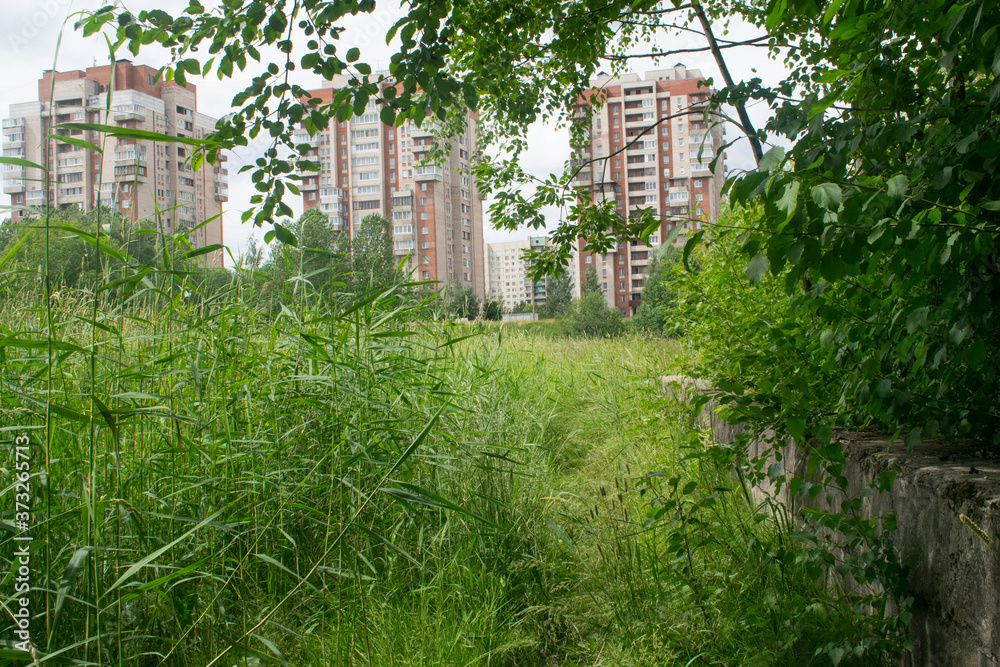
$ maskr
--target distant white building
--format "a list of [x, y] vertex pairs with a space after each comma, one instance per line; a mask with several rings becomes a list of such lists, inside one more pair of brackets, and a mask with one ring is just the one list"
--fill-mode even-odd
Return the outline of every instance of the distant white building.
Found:
[[[505, 310], [509, 311], [522, 302], [539, 306], [546, 302], [546, 278], [533, 282], [528, 276], [529, 262], [526, 258], [526, 253], [533, 248], [540, 248], [550, 244], [545, 236], [537, 236], [522, 240], [487, 244], [487, 296], [502, 298]], [[566, 270], [571, 280], [574, 297], [580, 297], [578, 254], [575, 249]]]

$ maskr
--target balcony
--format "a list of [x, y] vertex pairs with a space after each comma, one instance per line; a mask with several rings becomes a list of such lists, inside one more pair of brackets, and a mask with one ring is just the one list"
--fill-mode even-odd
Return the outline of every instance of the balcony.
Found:
[[624, 124], [625, 128], [632, 129], [648, 126], [655, 122], [655, 118], [652, 117], [648, 118], [643, 118], [641, 114], [634, 116], [626, 116]]
[[[629, 157], [636, 156], [641, 153], [651, 153], [655, 151], [655, 141], [651, 142], [653, 144], [648, 146], [640, 139], [626, 148], [626, 155]], [[645, 161], [655, 161], [655, 156], [650, 154]]]
[[146, 156], [144, 151], [129, 150], [129, 151], [114, 152], [115, 165], [130, 165], [132, 164], [146, 166]]
[[669, 199], [671, 206], [680, 206], [688, 203], [690, 199], [690, 194], [687, 189], [670, 188], [669, 195]]
[[437, 122], [424, 122], [422, 127], [412, 126], [410, 129], [410, 137], [421, 137], [432, 136], [435, 131], [441, 131], [441, 124]]
[[24, 134], [17, 134], [15, 135], [4, 135], [2, 145], [4, 149], [24, 148]]
[[115, 122], [145, 121], [146, 117], [146, 110], [140, 107], [134, 107], [129, 109], [116, 109], [113, 113], [113, 118]]
[[25, 177], [25, 169], [22, 167], [13, 167], [15, 168], [8, 169], [3, 172], [3, 180], [22, 179]]
[[214, 190], [214, 197], [215, 201], [220, 202], [224, 202], [228, 201], [229, 193], [228, 187], [220, 186], [216, 186]]
[[439, 167], [425, 166], [423, 167], [418, 167], [414, 169], [414, 179], [419, 181], [437, 180], [443, 178], [443, 170]]
[[140, 164], [134, 162], [120, 166], [114, 167], [114, 177], [116, 181], [145, 183], [147, 178], [147, 171], [144, 163]]
[[3, 183], [3, 193], [8, 194], [19, 193], [25, 191], [25, 185], [24, 180], [17, 180], [4, 178]]
[[294, 136], [294, 141], [296, 145], [306, 144], [312, 146], [318, 146], [319, 142], [319, 135], [310, 136], [307, 132], [296, 132]]
[[691, 168], [692, 174], [711, 174], [710, 162], [691, 162]]

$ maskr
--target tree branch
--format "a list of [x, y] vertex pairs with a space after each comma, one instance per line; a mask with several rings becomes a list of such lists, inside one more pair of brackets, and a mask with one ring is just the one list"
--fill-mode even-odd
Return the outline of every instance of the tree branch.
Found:
[[[692, 6], [701, 23], [710, 47], [724, 81], [729, 88], [736, 87], [723, 57], [720, 46], [716, 40], [709, 20], [700, 2], [692, 2]], [[759, 139], [746, 111], [745, 104], [741, 101], [734, 101], [740, 120], [741, 128], [749, 140], [754, 154], [756, 164], [760, 164], [763, 154]]]
[[[605, 56], [606, 60], [619, 61], [624, 61], [634, 58], [641, 58], [660, 57], [686, 53], [693, 53], [713, 50], [712, 46], [681, 49], [641, 54], [614, 56]], [[759, 42], [770, 39], [768, 36], [763, 36], [741, 42], [732, 42], [714, 47], [719, 49], [732, 48], [743, 46], [757, 46]]]

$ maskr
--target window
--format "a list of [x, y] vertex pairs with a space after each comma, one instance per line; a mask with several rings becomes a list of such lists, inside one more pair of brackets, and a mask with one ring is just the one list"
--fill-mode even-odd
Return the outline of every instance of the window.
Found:
[[420, 200], [420, 205], [427, 205], [427, 198], [425, 197], [421, 197]]
[[695, 179], [694, 182], [694, 187], [698, 188], [702, 187], [702, 180], [698, 179]]
[[669, 155], [663, 155], [662, 158], [662, 163], [665, 164], [669, 164]]
[[592, 262], [592, 256], [590, 256], [588, 255], [585, 259], [585, 263], [587, 264], [591, 264]]
[[422, 255], [421, 259], [421, 263], [424, 264], [429, 264], [430, 262], [429, 256], [425, 255]]
[[427, 212], [421, 212], [420, 217], [421, 220], [426, 220], [428, 219], [428, 215]]
[[429, 247], [429, 242], [427, 241], [423, 241], [421, 244], [421, 249], [428, 249]]
[[423, 271], [422, 274], [422, 278], [426, 280], [429, 279], [430, 279], [430, 272], [428, 271]]
[[427, 184], [425, 183], [421, 183], [420, 186], [420, 190], [422, 191], [426, 191], [427, 189]]
[[428, 227], [426, 226], [422, 226], [421, 229], [421, 234], [428, 234]]

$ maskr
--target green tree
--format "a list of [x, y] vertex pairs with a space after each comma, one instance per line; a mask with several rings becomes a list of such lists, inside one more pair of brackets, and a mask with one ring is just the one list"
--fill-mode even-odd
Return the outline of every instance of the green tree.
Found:
[[662, 245], [654, 252], [646, 270], [640, 305], [632, 319], [633, 326], [645, 331], [658, 333], [663, 331], [669, 314], [675, 308], [676, 294], [673, 284], [680, 260], [680, 252], [673, 245]]
[[612, 337], [624, 333], [624, 322], [619, 310], [609, 307], [603, 293], [590, 291], [571, 303], [564, 318], [560, 320], [561, 327], [564, 333], [571, 336], [602, 337]]
[[481, 318], [488, 321], [499, 321], [503, 319], [503, 302], [501, 297], [491, 297], [484, 302], [481, 311]]
[[[48, 255], [47, 274], [53, 286], [59, 288], [85, 288], [94, 289], [109, 281], [122, 277], [121, 272], [128, 262], [134, 267], [157, 264], [160, 259], [156, 251], [157, 240], [149, 222], [133, 223], [120, 214], [104, 208], [83, 212], [74, 206], [63, 210], [53, 210], [48, 216]], [[46, 216], [27, 217], [17, 221], [8, 220], [0, 232], [0, 240], [3, 244], [3, 254], [17, 246], [10, 261], [39, 275], [46, 263]], [[96, 245], [99, 222], [101, 243], [112, 252], [99, 251]], [[117, 256], [120, 251], [126, 253], [124, 261]]]
[[336, 299], [336, 295], [344, 291], [347, 283], [351, 281], [350, 238], [334, 228], [329, 218], [317, 209], [307, 209], [296, 221], [284, 225], [296, 238], [295, 245], [272, 242], [270, 256], [260, 269], [267, 279], [261, 286], [260, 298], [271, 312], [277, 312], [282, 303], [286, 304], [319, 298]]
[[480, 316], [480, 300], [473, 287], [461, 287], [453, 283], [448, 290], [448, 304], [449, 312], [455, 317], [473, 320]]
[[542, 310], [542, 316], [546, 318], [553, 318], [561, 316], [565, 313], [573, 298], [572, 291], [572, 280], [567, 272], [563, 272], [560, 276], [548, 276], [546, 280], [546, 301]]
[[603, 290], [601, 286], [599, 278], [595, 268], [591, 266], [586, 269], [584, 281], [581, 287], [581, 296], [591, 293], [599, 293], [603, 294]]
[[351, 250], [352, 268], [352, 287], [355, 292], [361, 292], [393, 284], [397, 279], [397, 262], [393, 253], [393, 245], [390, 220], [379, 214], [371, 214], [364, 217], [352, 240]]

